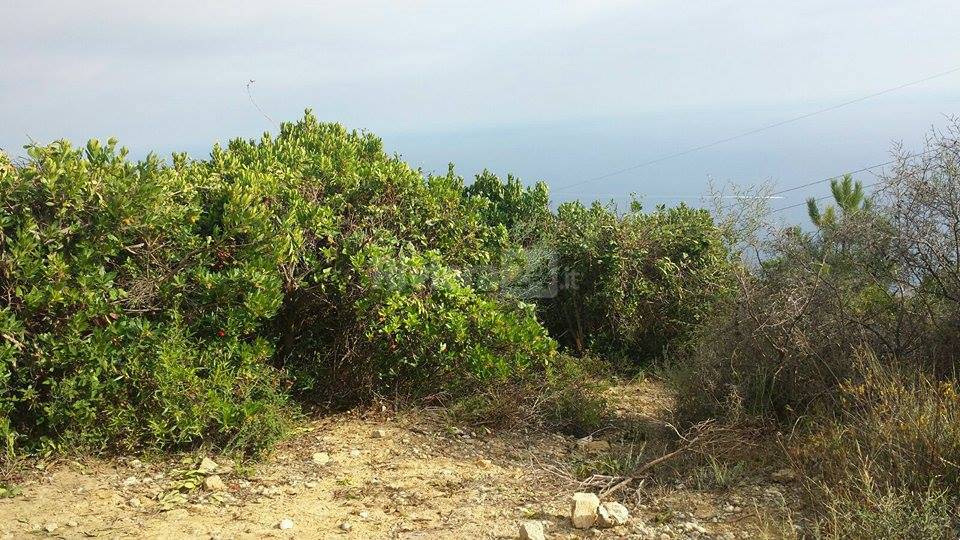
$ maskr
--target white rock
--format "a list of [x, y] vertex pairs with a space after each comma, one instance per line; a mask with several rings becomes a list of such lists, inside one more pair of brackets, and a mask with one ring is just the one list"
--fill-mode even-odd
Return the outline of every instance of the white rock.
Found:
[[278, 528], [282, 530], [289, 530], [294, 528], [294, 523], [292, 519], [288, 518], [284, 518], [278, 523]]
[[620, 526], [626, 524], [629, 518], [629, 511], [625, 506], [617, 502], [605, 502], [598, 509], [598, 525], [604, 528], [608, 528]]
[[331, 461], [330, 455], [326, 452], [317, 452], [312, 455], [313, 462], [319, 465], [325, 465]]
[[357, 449], [354, 449], [350, 451], [350, 456], [354, 458], [356, 458], [360, 456], [361, 455], [361, 451]]
[[136, 508], [141, 508], [142, 504], [141, 500], [137, 497], [132, 497], [134, 498], [129, 499], [128, 503], [131, 507]]
[[204, 478], [204, 488], [207, 490], [212, 492], [227, 491], [228, 489], [227, 485], [223, 481], [219, 475], [212, 475]]
[[353, 525], [348, 522], [344, 522], [340, 524], [339, 528], [344, 531], [348, 532], [352, 530], [352, 526]]
[[136, 485], [141, 483], [140, 479], [136, 477], [132, 476], [123, 480], [122, 485], [126, 487]]
[[539, 521], [527, 521], [520, 524], [519, 535], [520, 540], [545, 540], [545, 536], [543, 523]]
[[597, 511], [601, 502], [595, 493], [575, 493], [572, 498], [571, 505], [571, 523], [574, 528], [585, 529], [593, 526], [597, 519]]
[[198, 467], [198, 470], [202, 473], [206, 474], [214, 472], [218, 469], [218, 464], [214, 461], [208, 457], [204, 457]]
[[58, 525], [55, 523], [49, 523], [45, 524], [44, 529], [47, 533], [51, 533], [55, 532], [58, 528]]

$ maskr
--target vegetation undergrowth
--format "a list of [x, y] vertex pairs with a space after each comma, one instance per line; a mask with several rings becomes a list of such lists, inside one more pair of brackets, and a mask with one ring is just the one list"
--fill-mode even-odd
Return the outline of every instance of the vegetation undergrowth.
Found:
[[813, 228], [784, 227], [767, 220], [755, 201], [763, 201], [762, 191], [720, 219], [744, 261], [757, 261], [736, 270], [737, 293], [724, 298], [698, 331], [693, 346], [674, 369], [680, 418], [689, 424], [709, 418], [754, 422], [788, 434], [781, 439], [786, 455], [798, 470], [812, 510], [815, 535], [833, 538], [947, 538], [956, 536], [960, 520], [956, 508], [960, 498], [960, 439], [957, 432], [957, 348], [960, 325], [960, 245], [956, 234], [960, 221], [960, 125], [931, 135], [924, 153], [901, 154], [873, 197], [866, 197], [862, 185], [848, 177], [831, 182], [835, 205], [822, 209], [812, 200], [807, 207]]
[[[199, 160], [176, 153], [168, 163], [152, 155], [134, 162], [114, 140], [75, 148], [65, 141], [27, 147], [28, 157], [18, 162], [0, 154], [0, 435], [7, 458], [29, 452], [190, 450], [201, 444], [253, 456], [268, 449], [290, 428], [302, 406], [346, 407], [384, 396], [442, 402], [459, 422], [489, 426], [530, 423], [584, 438], [611, 424], [604, 388], [611, 380], [669, 360], [668, 373], [677, 393], [678, 428], [700, 429], [698, 443], [697, 485], [721, 490], [736, 484], [742, 473], [737, 460], [725, 460], [722, 447], [739, 427], [785, 433], [779, 439], [813, 510], [811, 534], [828, 538], [951, 537], [960, 524], [960, 404], [957, 371], [960, 325], [960, 128], [932, 135], [923, 154], [901, 155], [872, 198], [850, 176], [831, 182], [834, 205], [808, 204], [810, 226], [781, 226], [764, 214], [762, 191], [718, 199], [739, 204], [713, 213], [681, 204], [675, 208], [566, 203], [552, 211], [546, 186], [481, 172], [469, 185], [453, 171], [427, 176], [386, 152], [376, 136], [321, 122], [309, 113], [258, 140], [234, 140]], [[586, 469], [625, 477], [647, 457], [646, 440], [622, 438], [622, 454], [583, 464]]]

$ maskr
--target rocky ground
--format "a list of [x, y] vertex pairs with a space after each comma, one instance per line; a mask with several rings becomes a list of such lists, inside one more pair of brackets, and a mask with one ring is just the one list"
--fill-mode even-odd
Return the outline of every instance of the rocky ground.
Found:
[[[17, 496], [0, 499], [0, 538], [109, 538], [517, 538], [523, 526], [535, 537], [542, 523], [546, 538], [774, 538], [796, 536], [788, 517], [797, 511], [790, 474], [748, 466], [712, 464], [681, 472], [672, 480], [661, 479], [639, 488], [634, 484], [605, 498], [605, 502], [621, 501], [629, 513], [626, 523], [603, 529], [598, 522], [580, 530], [571, 524], [571, 500], [574, 492], [602, 491], [602, 475], [585, 482], [595, 468], [612, 468], [634, 449], [623, 447], [610, 431], [583, 440], [537, 430], [485, 431], [458, 427], [441, 411], [423, 410], [394, 414], [366, 411], [328, 416], [308, 423], [263, 461], [240, 465], [222, 456], [187, 455], [178, 457], [59, 460], [20, 464], [5, 475], [21, 491]], [[619, 386], [610, 390], [620, 418], [652, 423], [669, 411], [669, 395], [654, 381]]]

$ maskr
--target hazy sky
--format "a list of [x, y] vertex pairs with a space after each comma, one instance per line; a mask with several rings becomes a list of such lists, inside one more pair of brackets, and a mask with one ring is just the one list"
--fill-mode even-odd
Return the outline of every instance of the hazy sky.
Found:
[[[15, 156], [29, 137], [42, 142], [64, 137], [75, 141], [116, 136], [134, 152], [185, 150], [202, 157], [214, 141], [253, 136], [273, 127], [251, 104], [244, 85], [252, 78], [255, 100], [275, 120], [295, 119], [309, 106], [322, 118], [380, 134], [389, 148], [425, 170], [444, 170], [450, 161], [467, 177], [484, 167], [561, 186], [960, 67], [959, 1], [714, 1], [454, 2], [449, 1], [307, 2], [136, 2], [59, 2], [0, 0], [0, 148]], [[702, 193], [709, 178], [749, 183], [770, 179], [784, 187], [885, 161], [894, 140], [915, 148], [929, 128], [945, 124], [945, 115], [960, 114], [960, 77], [957, 73], [709, 149], [554, 194], [556, 199], [610, 197], [637, 191], [653, 203]], [[793, 194], [782, 205], [826, 192], [823, 186]]]

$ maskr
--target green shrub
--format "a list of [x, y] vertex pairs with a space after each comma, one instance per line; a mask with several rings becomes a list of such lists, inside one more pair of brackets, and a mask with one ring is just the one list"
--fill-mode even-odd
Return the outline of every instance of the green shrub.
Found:
[[555, 345], [537, 323], [530, 306], [477, 291], [464, 276], [473, 268], [497, 263], [510, 246], [506, 231], [483, 220], [479, 203], [463, 197], [463, 181], [452, 173], [428, 178], [383, 151], [379, 138], [320, 122], [308, 113], [302, 121], [283, 124], [278, 135], [214, 148], [208, 160], [191, 161], [177, 154], [169, 166], [153, 156], [133, 164], [112, 140], [106, 147], [93, 140], [83, 152], [63, 142], [29, 148], [30, 160], [19, 166], [0, 160], [0, 292], [5, 304], [0, 310], [0, 429], [9, 449], [47, 445], [174, 448], [203, 442], [255, 452], [278, 438], [290, 413], [287, 394], [324, 402], [355, 400], [385, 392], [463, 391], [546, 368]]
[[556, 297], [541, 301], [541, 312], [547, 326], [558, 340], [579, 352], [589, 349], [607, 356], [625, 358], [630, 366], [659, 356], [669, 349], [682, 347], [691, 333], [731, 286], [732, 268], [724, 242], [709, 213], [682, 205], [672, 208], [659, 207], [651, 213], [644, 213], [636, 203], [625, 216], [597, 203], [588, 208], [578, 203], [564, 203], [558, 210], [555, 229], [550, 236], [550, 245], [555, 251], [557, 264], [565, 278]]
[[259, 336], [260, 326], [274, 315], [282, 300], [281, 282], [274, 271], [282, 244], [271, 233], [254, 238], [235, 221], [213, 220], [210, 201], [217, 201], [227, 220], [239, 194], [219, 178], [192, 178], [192, 168], [181, 155], [170, 168], [152, 156], [134, 165], [112, 140], [105, 147], [92, 140], [83, 151], [64, 142], [29, 148], [30, 162], [17, 168], [4, 158], [0, 165], [0, 190], [4, 195], [0, 211], [0, 293], [5, 298], [2, 319], [4, 341], [1, 401], [6, 417], [2, 423], [8, 451], [24, 441], [100, 448], [108, 441], [122, 449], [143, 444], [171, 448], [203, 439], [228, 446], [257, 451], [277, 438], [282, 430], [286, 401], [279, 389], [284, 377], [269, 365], [273, 350], [270, 342]]
[[385, 154], [380, 140], [371, 135], [348, 132], [339, 125], [318, 123], [310, 114], [298, 124], [285, 124], [276, 140], [267, 136], [259, 142], [235, 140], [224, 152], [215, 152], [207, 166], [211, 174], [239, 182], [254, 178], [284, 188], [286, 200], [273, 195], [275, 188], [251, 198], [251, 205], [271, 215], [273, 206], [286, 203], [292, 209], [277, 219], [300, 242], [297, 261], [282, 269], [286, 294], [274, 329], [279, 341], [276, 361], [290, 372], [298, 395], [315, 401], [344, 403], [386, 392], [401, 393], [468, 388], [501, 380], [530, 368], [541, 368], [553, 354], [554, 344], [538, 324], [528, 305], [496, 298], [470, 286], [475, 268], [495, 265], [511, 246], [505, 229], [489, 225], [482, 217], [480, 203], [463, 197], [463, 181], [453, 173], [426, 178], [399, 159]]
[[478, 202], [482, 218], [492, 226], [502, 225], [520, 245], [527, 247], [539, 240], [548, 229], [552, 216], [550, 211], [548, 190], [545, 183], [540, 182], [530, 187], [525, 186], [518, 178], [509, 175], [505, 182], [489, 171], [485, 170], [476, 176], [472, 184], [464, 188], [464, 194], [467, 198]]
[[512, 176], [503, 181], [486, 170], [464, 191], [469, 201], [478, 201], [484, 219], [493, 226], [504, 226], [520, 252], [505, 252], [499, 271], [501, 293], [535, 300], [540, 318], [556, 340], [579, 356], [589, 351], [626, 360], [621, 366], [629, 368], [663, 355], [666, 350], [682, 348], [694, 330], [732, 286], [733, 266], [723, 234], [708, 212], [681, 205], [675, 208], [657, 207], [653, 212], [645, 213], [635, 201], [623, 216], [614, 208], [595, 203], [587, 207], [578, 202], [562, 203], [554, 214], [550, 212], [546, 186], [542, 182], [528, 188]]

